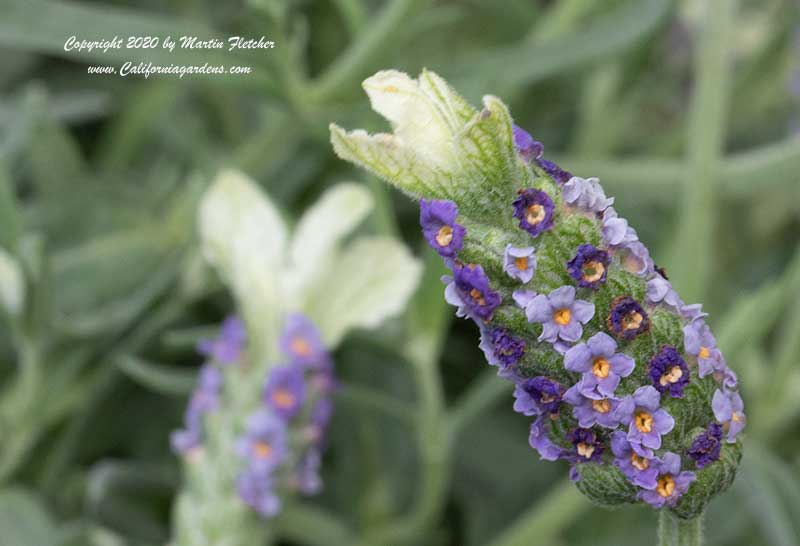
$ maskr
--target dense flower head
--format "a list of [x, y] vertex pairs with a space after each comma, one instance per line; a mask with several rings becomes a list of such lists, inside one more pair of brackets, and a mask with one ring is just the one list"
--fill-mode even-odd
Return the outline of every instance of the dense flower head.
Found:
[[650, 360], [649, 367], [649, 376], [655, 388], [662, 394], [667, 393], [671, 396], [677, 398], [682, 397], [684, 389], [689, 383], [690, 377], [690, 373], [685, 361], [674, 347], [664, 346], [659, 353]]
[[454, 258], [463, 246], [463, 239], [466, 232], [465, 228], [456, 222], [458, 211], [456, 204], [451, 201], [443, 200], [429, 200], [421, 199], [420, 204], [420, 222], [424, 235], [430, 246], [442, 256], [448, 258]]
[[514, 215], [519, 221], [519, 227], [527, 232], [533, 237], [537, 237], [539, 234], [552, 228], [554, 219], [554, 204], [550, 196], [545, 192], [541, 190], [529, 188], [518, 191], [518, 197], [513, 201]]
[[578, 287], [597, 289], [602, 284], [606, 283], [607, 271], [611, 258], [608, 252], [601, 250], [590, 244], [583, 244], [579, 246], [575, 255], [567, 264], [567, 269], [570, 275], [577, 283]]
[[[666, 507], [685, 519], [696, 516], [714, 494], [730, 486], [741, 451], [737, 438], [746, 421], [735, 373], [727, 365], [704, 319], [707, 315], [699, 304], [685, 305], [632, 225], [616, 211], [597, 178], [579, 178], [542, 157], [543, 147], [512, 121], [504, 107], [492, 108], [497, 99], [487, 98], [486, 106], [456, 129], [443, 122], [442, 137], [466, 161], [403, 167], [397, 147], [406, 144], [405, 134], [390, 142], [376, 136], [367, 148], [361, 139], [373, 137], [334, 129], [334, 144], [341, 156], [371, 168], [380, 149], [391, 155], [388, 168], [377, 172], [409, 193], [429, 199], [447, 197], [457, 203], [460, 222], [469, 227], [461, 254], [455, 258], [443, 256], [454, 277], [445, 277], [445, 297], [459, 316], [473, 320], [480, 330], [480, 348], [501, 377], [515, 383], [513, 409], [532, 420], [528, 442], [543, 460], [568, 460], [579, 490], [602, 504], [640, 501], [659, 508]], [[494, 162], [484, 162], [459, 148], [459, 130], [479, 127], [488, 144], [482, 149]], [[449, 170], [446, 178], [435, 179], [444, 189], [423, 183], [441, 167]], [[451, 103], [434, 101], [430, 112]], [[424, 156], [428, 151], [410, 145], [411, 151]], [[351, 151], [363, 145], [363, 155]], [[516, 155], [505, 153], [512, 145]]]

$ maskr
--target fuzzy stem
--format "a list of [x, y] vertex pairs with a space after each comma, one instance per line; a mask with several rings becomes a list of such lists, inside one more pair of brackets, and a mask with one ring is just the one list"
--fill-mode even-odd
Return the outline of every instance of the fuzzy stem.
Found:
[[702, 546], [703, 542], [703, 535], [702, 531], [703, 521], [703, 514], [691, 520], [685, 520], [677, 518], [667, 510], [661, 510], [659, 514], [659, 529], [658, 533], [659, 539], [658, 546]]

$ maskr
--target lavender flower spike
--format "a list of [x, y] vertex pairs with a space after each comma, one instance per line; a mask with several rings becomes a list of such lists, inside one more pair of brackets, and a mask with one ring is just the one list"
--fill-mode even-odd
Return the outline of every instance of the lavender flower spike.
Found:
[[[457, 256], [442, 256], [453, 277], [446, 279], [445, 299], [458, 308], [457, 315], [475, 321], [483, 353], [501, 378], [514, 382], [513, 409], [530, 423], [529, 444], [545, 460], [567, 459], [576, 488], [598, 504], [644, 503], [663, 508], [686, 520], [699, 516], [713, 496], [731, 486], [741, 454], [741, 442], [736, 438], [745, 420], [734, 371], [729, 369], [704, 321], [700, 305], [685, 305], [629, 221], [620, 215], [596, 178], [575, 176], [542, 157], [542, 146], [515, 123], [507, 107], [494, 96], [484, 96], [482, 108], [474, 109], [437, 75], [425, 70], [416, 80], [397, 71], [383, 71], [368, 79], [364, 85], [374, 109], [391, 123], [393, 133], [372, 135], [331, 126], [331, 140], [338, 156], [369, 169], [426, 206], [435, 199], [451, 202], [465, 231]], [[430, 242], [431, 231], [422, 232]]]
[[541, 323], [544, 327], [538, 340], [554, 343], [559, 339], [569, 342], [574, 342], [579, 340], [583, 332], [582, 325], [587, 323], [594, 316], [595, 308], [594, 304], [586, 301], [576, 299], [575, 287], [563, 286], [554, 290], [547, 295], [538, 295], [531, 299], [525, 308], [526, 316], [529, 322]]

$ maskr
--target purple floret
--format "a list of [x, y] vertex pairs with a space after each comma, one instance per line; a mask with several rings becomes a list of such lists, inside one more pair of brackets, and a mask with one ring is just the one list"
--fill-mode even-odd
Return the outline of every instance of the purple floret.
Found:
[[661, 448], [661, 436], [670, 432], [674, 427], [675, 423], [673, 417], [663, 409], [660, 408], [660, 393], [650, 385], [638, 388], [633, 395], [623, 398], [616, 411], [617, 417], [622, 424], [627, 424], [629, 428], [627, 437], [639, 454], [649, 454], [649, 450]]
[[741, 396], [735, 391], [724, 392], [720, 390], [716, 390], [712, 399], [712, 408], [716, 419], [721, 423], [726, 439], [727, 443], [735, 443], [738, 435], [746, 425], [746, 417], [743, 411], [743, 402]]
[[272, 477], [268, 475], [264, 475], [250, 470], [246, 470], [237, 477], [236, 489], [239, 496], [245, 503], [262, 516], [268, 518], [277, 515], [281, 508], [281, 500], [275, 491]]
[[583, 333], [583, 325], [594, 317], [595, 308], [594, 304], [587, 301], [575, 299], [576, 291], [573, 286], [562, 286], [545, 295], [541, 294], [528, 298], [528, 294], [515, 295], [515, 300], [519, 303], [525, 304], [525, 310], [528, 321], [532, 323], [541, 323], [543, 327], [539, 340], [554, 343], [559, 339], [571, 343], [578, 341]]
[[722, 434], [722, 425], [715, 423], [711, 423], [708, 428], [694, 439], [688, 452], [688, 454], [696, 463], [697, 468], [702, 468], [716, 461], [720, 458]]
[[639, 493], [640, 498], [655, 508], [660, 508], [664, 506], [674, 506], [696, 478], [695, 473], [688, 471], [681, 471], [681, 461], [680, 456], [674, 453], [668, 452], [656, 463], [658, 470], [658, 476], [655, 489], [649, 490], [644, 490]]
[[607, 198], [597, 178], [593, 178], [585, 179], [573, 176], [564, 184], [563, 193], [564, 202], [569, 205], [590, 213], [599, 213], [605, 210], [614, 202], [614, 198]]
[[684, 338], [684, 346], [686, 353], [697, 357], [698, 367], [698, 374], [701, 378], [716, 372], [724, 372], [726, 365], [724, 358], [716, 345], [716, 341], [709, 327], [701, 320], [695, 320], [683, 328]]
[[246, 461], [247, 467], [253, 473], [266, 476], [276, 467], [283, 462], [288, 453], [287, 434], [286, 424], [266, 408], [261, 408], [249, 417], [244, 435], [237, 441], [236, 450], [238, 455]]
[[553, 442], [549, 436], [550, 418], [545, 415], [541, 415], [535, 422], [531, 424], [529, 438], [529, 444], [539, 452], [541, 459], [545, 460], [554, 461], [560, 459], [564, 454], [564, 450]]
[[563, 185], [572, 177], [571, 173], [564, 170], [555, 163], [541, 157], [540, 159], [536, 160], [536, 164], [541, 168], [556, 182]]
[[513, 125], [513, 138], [515, 147], [517, 151], [526, 161], [530, 161], [533, 159], [538, 159], [542, 156], [544, 149], [542, 144], [534, 139], [528, 132], [516, 125]]
[[590, 244], [583, 244], [578, 247], [576, 254], [567, 264], [567, 270], [572, 278], [576, 281], [579, 287], [586, 288], [596, 289], [606, 282], [608, 266], [611, 260], [611, 258], [607, 251], [601, 250]]
[[649, 376], [655, 388], [661, 393], [668, 393], [674, 398], [678, 398], [682, 397], [685, 386], [690, 382], [690, 373], [685, 361], [674, 347], [664, 346], [659, 353], [650, 360], [649, 367]]
[[288, 316], [282, 333], [279, 339], [279, 346], [283, 354], [287, 356], [290, 362], [305, 369], [318, 369], [330, 367], [330, 360], [325, 348], [319, 331], [313, 323], [304, 314], [296, 313]]
[[516, 412], [528, 415], [556, 414], [559, 410], [562, 401], [563, 387], [557, 382], [543, 376], [539, 376], [522, 381], [517, 385], [513, 394], [516, 399], [513, 408]]
[[551, 229], [553, 225], [554, 207], [554, 203], [548, 194], [544, 191], [531, 188], [519, 190], [519, 194], [513, 203], [514, 211], [514, 217], [519, 218], [519, 227], [527, 232], [534, 238], [544, 231]]
[[623, 296], [617, 298], [612, 302], [610, 314], [607, 319], [607, 327], [618, 337], [628, 340], [632, 339], [648, 331], [650, 327], [650, 323], [649, 316], [643, 308], [637, 301], [630, 297]]
[[445, 258], [453, 258], [463, 248], [463, 239], [466, 233], [466, 229], [455, 221], [458, 213], [458, 208], [454, 202], [445, 200], [432, 200], [420, 199], [420, 223], [423, 229], [423, 234], [429, 245]]
[[611, 436], [610, 440], [611, 448], [615, 458], [614, 463], [634, 485], [647, 489], [655, 489], [657, 483], [658, 469], [654, 459], [652, 452], [647, 456], [641, 454], [634, 450], [634, 446], [628, 441], [625, 431], [615, 431]]
[[589, 428], [596, 424], [602, 427], [612, 429], [616, 428], [619, 424], [619, 420], [616, 414], [616, 410], [619, 404], [619, 399], [612, 397], [599, 398], [586, 396], [583, 392], [585, 388], [582, 384], [584, 380], [582, 378], [581, 381], [566, 391], [562, 399], [573, 406], [573, 415], [578, 422], [579, 426], [585, 428]]
[[480, 348], [483, 350], [490, 365], [498, 367], [501, 372], [515, 365], [523, 356], [525, 352], [526, 345], [524, 340], [513, 335], [503, 328], [482, 329]]
[[534, 247], [515, 247], [510, 244], [505, 248], [503, 270], [510, 277], [527, 284], [533, 277], [537, 263], [535, 253]]
[[198, 352], [203, 355], [216, 361], [221, 364], [230, 364], [238, 360], [246, 340], [246, 331], [243, 322], [235, 316], [230, 316], [224, 320], [221, 326], [219, 336], [213, 339], [205, 339], [200, 341], [197, 346]]
[[283, 419], [289, 420], [296, 416], [301, 409], [305, 399], [306, 389], [303, 371], [299, 367], [290, 365], [274, 367], [270, 372], [264, 388], [263, 399], [266, 405], [272, 409], [274, 413]]
[[593, 430], [585, 428], [577, 428], [570, 431], [567, 435], [567, 439], [573, 445], [574, 449], [568, 456], [571, 461], [584, 463], [589, 462], [601, 462], [604, 449], [602, 443]]
[[635, 364], [632, 358], [624, 354], [616, 352], [617, 346], [616, 341], [604, 332], [599, 332], [590, 338], [587, 342], [578, 344], [570, 348], [566, 353], [564, 359], [565, 368], [571, 371], [582, 373], [582, 395], [597, 399], [613, 396], [621, 377], [627, 377], [633, 371]]
[[501, 304], [501, 296], [490, 287], [489, 280], [482, 267], [474, 264], [456, 265], [453, 270], [454, 278], [442, 278], [449, 283], [445, 290], [445, 298], [447, 302], [458, 307], [457, 315], [462, 317], [467, 316], [487, 323], [492, 317], [494, 310]]

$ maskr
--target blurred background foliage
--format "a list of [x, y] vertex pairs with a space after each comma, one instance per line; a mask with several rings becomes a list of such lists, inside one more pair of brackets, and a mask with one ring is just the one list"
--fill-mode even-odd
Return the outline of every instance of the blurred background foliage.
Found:
[[[0, 531], [1, 546], [162, 545], [169, 537], [171, 500], [181, 481], [167, 433], [178, 424], [199, 363], [193, 347], [231, 308], [231, 301], [199, 260], [193, 236], [197, 195], [222, 165], [240, 168], [259, 181], [291, 218], [336, 180], [357, 179], [370, 187], [380, 205], [365, 230], [402, 235], [413, 248], [420, 248], [416, 206], [332, 156], [326, 125], [334, 120], [347, 127], [382, 129], [359, 86], [377, 68], [436, 69], [475, 104], [483, 93], [496, 94], [509, 103], [516, 122], [546, 144], [547, 154], [577, 175], [598, 176], [687, 301], [703, 301], [729, 363], [739, 373], [750, 420], [740, 479], [708, 512], [709, 545], [800, 545], [800, 5], [792, 0], [448, 0], [182, 0], [92, 1], [0, 0], [0, 245], [20, 266], [26, 290], [22, 310], [7, 313], [0, 334]], [[472, 324], [452, 321], [440, 298], [439, 272], [431, 260], [426, 279], [406, 316], [376, 334], [350, 336], [335, 356], [342, 387], [323, 473], [327, 490], [312, 502], [290, 506], [274, 524], [286, 545], [626, 545], [653, 543], [657, 517], [647, 508], [603, 509], [590, 506], [566, 480], [566, 468], [541, 461], [527, 445], [527, 420], [511, 411], [509, 387], [486, 369]], [[87, 39], [138, 35], [265, 36], [278, 42], [275, 50], [214, 54], [226, 64], [251, 64], [256, 71], [249, 77], [203, 78], [87, 76], [86, 65], [142, 61], [199, 65], [215, 57], [207, 52], [117, 51], [79, 55], [62, 49], [71, 34]]]

